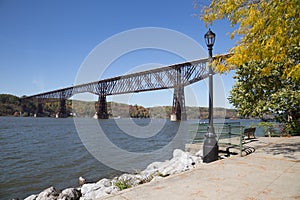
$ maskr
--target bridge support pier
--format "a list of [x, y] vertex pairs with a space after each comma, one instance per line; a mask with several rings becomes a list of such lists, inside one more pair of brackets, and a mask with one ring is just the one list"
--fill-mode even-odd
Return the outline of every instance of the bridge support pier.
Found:
[[57, 115], [56, 113], [56, 118], [66, 118], [67, 116], [66, 103], [66, 99], [60, 99], [59, 105], [59, 109]]
[[26, 108], [25, 104], [25, 100], [21, 98], [20, 101], [20, 116], [23, 116], [25, 112]]
[[36, 114], [35, 112], [34, 117], [39, 117], [43, 116], [43, 107], [42, 103], [38, 98], [37, 103]]
[[179, 86], [174, 88], [173, 102], [171, 118], [170, 120], [173, 121], [178, 121], [182, 120], [183, 121], [187, 120], [187, 118], [185, 104], [184, 88], [183, 86]]
[[94, 117], [94, 118], [99, 119], [107, 119], [109, 118], [107, 110], [107, 106], [106, 95], [99, 95], [98, 101], [96, 105], [96, 113]]
[[186, 110], [185, 105], [184, 86], [182, 83], [182, 79], [184, 75], [182, 72], [184, 72], [179, 68], [175, 70], [177, 71], [177, 73], [175, 82], [176, 84], [174, 88], [173, 102], [171, 118], [170, 120], [173, 121], [178, 121], [182, 120], [183, 121], [187, 120]]

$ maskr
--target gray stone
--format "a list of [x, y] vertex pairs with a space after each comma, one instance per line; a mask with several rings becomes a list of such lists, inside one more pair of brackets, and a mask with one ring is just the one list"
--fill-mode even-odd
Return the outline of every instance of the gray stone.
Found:
[[162, 163], [163, 162], [154, 162], [150, 164], [149, 164], [145, 170], [146, 171], [151, 171], [159, 169]]
[[104, 191], [108, 194], [116, 194], [119, 190], [120, 192], [120, 188], [116, 186], [111, 186], [104, 189]]
[[61, 194], [59, 195], [58, 200], [78, 200], [81, 196], [81, 192], [78, 190], [74, 188], [68, 188], [64, 190], [63, 190]]
[[56, 200], [58, 197], [60, 193], [60, 190], [55, 189], [57, 188], [51, 187], [49, 188], [48, 188], [43, 191], [37, 196], [36, 200]]
[[98, 190], [94, 192], [94, 194], [95, 198], [99, 198], [109, 195], [103, 190]]
[[199, 157], [203, 157], [203, 150], [202, 149], [200, 150], [199, 151], [195, 153], [195, 156]]
[[173, 152], [173, 158], [180, 157], [181, 157], [185, 154], [187, 153], [180, 149], [175, 149]]
[[143, 180], [147, 180], [151, 179], [159, 173], [160, 173], [166, 168], [170, 165], [170, 161], [168, 160], [167, 160], [163, 162], [156, 162], [152, 163], [149, 165], [148, 166], [145, 170], [141, 172], [141, 175]]
[[164, 178], [161, 176], [156, 176], [149, 182], [156, 182]]
[[102, 179], [95, 184], [100, 185], [101, 185], [105, 187], [110, 187], [111, 185], [111, 181], [109, 179], [103, 178], [105, 179]]
[[[111, 189], [108, 189], [106, 188], [110, 188], [112, 184], [112, 182], [108, 179], [102, 179], [96, 183], [94, 183], [84, 184], [81, 188], [82, 197], [79, 199], [84, 200], [88, 200], [102, 197], [108, 194], [109, 193], [105, 192], [106, 190], [106, 189], [109, 191]], [[110, 192], [112, 192], [112, 188], [111, 190]]]
[[173, 158], [167, 163], [168, 165], [159, 169], [159, 172], [164, 176], [171, 175], [182, 172], [188, 170], [192, 168], [197, 164], [201, 162], [201, 158], [199, 157], [194, 156], [187, 152], [185, 152], [179, 149], [175, 149], [173, 153]]
[[84, 196], [88, 193], [90, 193], [90, 192], [95, 190], [96, 186], [96, 184], [94, 183], [90, 183], [82, 185], [81, 190], [82, 196]]
[[138, 178], [138, 176], [130, 174], [124, 174], [122, 175], [118, 178], [118, 181], [122, 181], [130, 185], [131, 186], [137, 186], [139, 183], [140, 185], [141, 179]]
[[195, 164], [196, 165], [202, 163], [202, 158], [199, 156], [190, 156], [190, 157], [193, 161]]
[[106, 192], [101, 189], [98, 190], [92, 191], [91, 191], [87, 193], [81, 197], [80, 196], [80, 200], [94, 200], [94, 199], [103, 197], [109, 194], [106, 193]]
[[36, 199], [38, 195], [31, 195], [26, 198], [23, 200], [36, 200]]

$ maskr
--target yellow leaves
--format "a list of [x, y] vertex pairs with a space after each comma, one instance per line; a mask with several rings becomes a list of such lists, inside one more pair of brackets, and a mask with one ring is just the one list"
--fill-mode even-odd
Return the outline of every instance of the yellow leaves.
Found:
[[296, 81], [299, 81], [300, 77], [300, 65], [299, 63], [293, 68], [286, 68], [285, 73], [287, 77], [291, 77], [292, 78]]
[[228, 67], [227, 67], [223, 64], [219, 64], [215, 65], [215, 71], [221, 74], [225, 72], [228, 72], [229, 71]]
[[231, 40], [235, 38], [234, 37], [237, 32], [237, 30], [235, 30], [230, 34], [230, 38]]
[[261, 72], [263, 76], [269, 75], [271, 71], [270, 67], [266, 67], [262, 69]]
[[[234, 67], [231, 66], [240, 66], [251, 61], [255, 61], [258, 62], [264, 60], [268, 61], [270, 69], [279, 64], [286, 70], [286, 76], [298, 79], [300, 73], [299, 64], [300, 38], [300, 19], [299, 15], [300, 5], [299, 0], [262, 0], [258, 1], [240, 0], [212, 0], [210, 6], [203, 9], [203, 13], [201, 17], [206, 24], [211, 23], [216, 20], [223, 19], [228, 19], [232, 27], [239, 26], [229, 35], [232, 40], [237, 34], [242, 36], [238, 44], [230, 50], [234, 54], [226, 60], [227, 64], [215, 62], [217, 71], [223, 72]], [[265, 69], [262, 73], [268, 74], [269, 69]]]

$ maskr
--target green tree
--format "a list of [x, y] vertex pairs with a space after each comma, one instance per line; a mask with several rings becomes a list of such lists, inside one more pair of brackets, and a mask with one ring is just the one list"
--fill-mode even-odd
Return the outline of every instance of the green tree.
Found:
[[282, 80], [280, 75], [284, 72], [282, 67], [275, 68], [267, 75], [261, 76], [261, 72], [264, 67], [254, 62], [250, 62], [239, 67], [236, 71], [236, 82], [231, 91], [231, 94], [229, 100], [238, 110], [241, 115], [247, 117], [251, 116], [254, 117], [259, 117], [263, 119], [265, 115], [271, 114], [274, 115], [279, 122], [284, 122], [289, 130], [294, 134], [299, 133], [300, 123], [299, 124], [300, 102], [300, 95], [299, 91], [300, 87], [299, 81], [297, 84], [290, 78]]
[[19, 112], [20, 110], [20, 101], [18, 97], [8, 94], [0, 94], [0, 116], [5, 116], [14, 115], [15, 112]]
[[299, 128], [300, 98], [299, 92], [300, 78], [300, 20], [299, 15], [300, 5], [299, 0], [240, 0], [236, 1], [228, 0], [213, 0], [209, 6], [202, 9], [201, 17], [207, 25], [212, 23], [217, 20], [226, 19], [230, 22], [231, 26], [235, 28], [229, 36], [233, 39], [237, 34], [241, 38], [237, 44], [230, 50], [231, 56], [225, 59], [226, 62], [220, 59], [214, 59], [214, 65], [217, 71], [221, 72], [232, 69], [236, 69], [236, 82], [231, 92], [230, 101], [238, 110], [241, 115], [245, 116], [262, 117], [266, 114], [275, 114], [277, 120], [285, 123], [287, 128], [291, 131], [300, 134]]

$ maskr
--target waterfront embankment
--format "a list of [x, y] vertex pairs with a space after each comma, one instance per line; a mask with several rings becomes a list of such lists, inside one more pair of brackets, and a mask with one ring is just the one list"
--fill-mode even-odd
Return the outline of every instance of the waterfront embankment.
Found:
[[175, 175], [170, 176], [122, 191], [117, 194], [102, 198], [106, 200], [126, 200], [124, 199], [136, 200], [141, 199], [146, 200], [173, 199], [171, 200], [218, 199], [246, 199], [250, 200], [267, 199], [300, 199], [300, 137], [279, 137], [275, 138], [261, 137], [247, 144], [254, 148], [256, 152], [244, 157], [234, 156], [208, 164], [197, 165], [194, 169]]
[[208, 164], [202, 163], [201, 157], [201, 150], [195, 155], [178, 149], [174, 150], [172, 159], [161, 162], [155, 162], [151, 164], [144, 170], [136, 174], [124, 174], [111, 180], [105, 178], [95, 183], [83, 183], [82, 187], [74, 188], [69, 188], [61, 191], [51, 187], [38, 194], [29, 196], [26, 200], [45, 199], [78, 199], [82, 200], [107, 199], [105, 200], [115, 199], [119, 200], [124, 199], [157, 199], [222, 199], [296, 199], [300, 198], [299, 186], [300, 170], [300, 137], [279, 137], [275, 138], [259, 137], [247, 141], [246, 146], [251, 149], [253, 153], [244, 157], [234, 156], [227, 158], [221, 156], [223, 159]]

